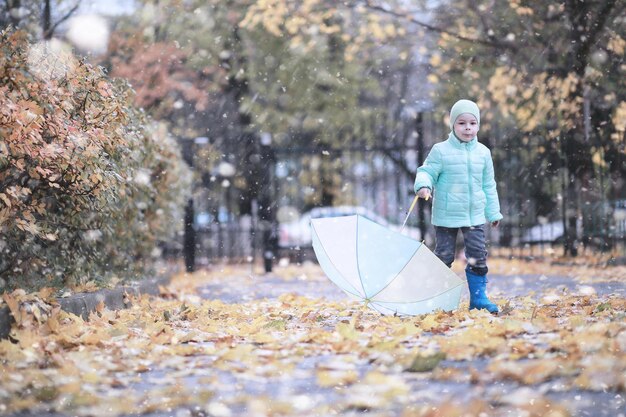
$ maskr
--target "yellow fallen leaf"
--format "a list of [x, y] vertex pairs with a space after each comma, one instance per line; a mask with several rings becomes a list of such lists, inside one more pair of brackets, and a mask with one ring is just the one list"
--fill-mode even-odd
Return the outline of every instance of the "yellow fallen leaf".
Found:
[[409, 391], [409, 386], [401, 375], [388, 374], [378, 371], [371, 371], [366, 374], [361, 383], [368, 386], [372, 389], [376, 389], [383, 397], [388, 399], [407, 394]]
[[100, 377], [96, 372], [87, 372], [82, 375], [83, 382], [95, 384], [99, 382], [101, 378]]
[[349, 323], [339, 322], [336, 327], [336, 332], [341, 335], [345, 339], [354, 341], [358, 340], [360, 332], [355, 329], [353, 323]]
[[286, 322], [283, 320], [273, 320], [263, 326], [264, 328], [272, 330], [278, 330], [282, 331], [286, 330]]
[[368, 345], [372, 350], [380, 352], [387, 352], [394, 351], [399, 344], [401, 343], [401, 339], [391, 339], [393, 340], [380, 341], [376, 341], [372, 340]]
[[76, 381], [59, 385], [58, 389], [60, 393], [65, 394], [78, 394], [83, 388], [81, 381], [77, 380]]
[[276, 339], [272, 334], [268, 333], [256, 333], [258, 334], [254, 334], [250, 337], [252, 342], [260, 344], [268, 344], [272, 343], [276, 341]]
[[488, 371], [495, 374], [496, 378], [503, 379], [510, 379], [528, 385], [533, 385], [541, 383], [559, 375], [563, 368], [561, 362], [551, 359], [540, 359], [527, 362], [511, 361], [497, 361], [491, 362], [488, 366]]
[[445, 354], [441, 352], [437, 352], [432, 354], [420, 354], [416, 355], [411, 364], [405, 371], [412, 372], [427, 372], [431, 371], [437, 367], [441, 361], [445, 359]]
[[321, 370], [316, 373], [317, 380], [317, 384], [321, 387], [330, 387], [341, 386], [353, 383], [358, 380], [358, 373], [354, 370], [341, 371], [335, 370]]

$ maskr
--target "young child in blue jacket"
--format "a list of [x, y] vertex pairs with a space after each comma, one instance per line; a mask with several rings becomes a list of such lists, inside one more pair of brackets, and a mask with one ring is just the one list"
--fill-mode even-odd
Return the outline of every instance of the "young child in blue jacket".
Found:
[[447, 140], [434, 145], [424, 163], [417, 171], [414, 188], [419, 198], [427, 199], [433, 196], [432, 220], [436, 233], [436, 243], [435, 254], [450, 268], [455, 258], [457, 233], [462, 231], [467, 261], [466, 273], [470, 294], [470, 309], [485, 309], [494, 314], [498, 313], [498, 306], [489, 300], [486, 294], [487, 256], [484, 225], [487, 221], [496, 228], [502, 218], [494, 175], [494, 170], [490, 150], [478, 141], [477, 136], [480, 125], [480, 112], [477, 104], [469, 100], [460, 100], [452, 106], [450, 113], [450, 133]]

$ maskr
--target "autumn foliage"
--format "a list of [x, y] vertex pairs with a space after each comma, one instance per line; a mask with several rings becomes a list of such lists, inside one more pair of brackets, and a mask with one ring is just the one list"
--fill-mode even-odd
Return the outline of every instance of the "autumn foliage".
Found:
[[189, 53], [172, 42], [161, 42], [150, 44], [144, 43], [139, 36], [131, 36], [123, 37], [115, 33], [111, 40], [110, 49], [110, 55], [111, 74], [116, 77], [128, 79], [136, 93], [134, 100], [138, 106], [150, 110], [152, 115], [160, 119], [170, 117], [178, 105], [176, 101], [191, 103], [195, 111], [203, 111], [207, 109], [211, 85], [210, 80], [219, 69], [210, 67], [194, 68], [188, 63]]
[[133, 92], [125, 82], [110, 80], [102, 70], [82, 62], [50, 43], [32, 45], [22, 32], [3, 32], [1, 36], [0, 63], [0, 208], [0, 284], [10, 286], [69, 285], [91, 280], [104, 281], [112, 276], [127, 277], [135, 273], [146, 273], [156, 241], [173, 232], [173, 216], [177, 215], [186, 185], [186, 174], [177, 149], [166, 134], [151, 126], [143, 113], [132, 106]]

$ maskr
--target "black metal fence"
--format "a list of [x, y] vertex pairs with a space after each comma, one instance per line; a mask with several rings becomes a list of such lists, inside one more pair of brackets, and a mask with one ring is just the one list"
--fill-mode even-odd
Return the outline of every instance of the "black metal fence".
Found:
[[[202, 195], [211, 194], [218, 209], [211, 218], [202, 218], [207, 214], [196, 210], [189, 231], [196, 235], [188, 245], [194, 252], [192, 263], [202, 265], [223, 261], [255, 263], [262, 260], [268, 268], [282, 256], [300, 261], [311, 258], [309, 222], [312, 208], [323, 205], [342, 206], [344, 210], [365, 210], [378, 219], [391, 225], [402, 225], [414, 195], [413, 190], [414, 173], [433, 145], [447, 136], [444, 124], [432, 114], [420, 114], [403, 126], [401, 134], [372, 143], [355, 138], [340, 146], [308, 148], [286, 147], [272, 147], [272, 157], [265, 162], [264, 191], [253, 201], [250, 213], [238, 214], [236, 208], [242, 197], [224, 182], [214, 181], [203, 186], [212, 188]], [[511, 249], [510, 253], [527, 256], [539, 255], [545, 251], [559, 251], [562, 246], [565, 208], [561, 201], [567, 176], [563, 170], [538, 157], [533, 143], [511, 145], [512, 141], [480, 137], [481, 141], [492, 149], [500, 200], [504, 219], [500, 227], [486, 229], [491, 247]], [[626, 200], [607, 200], [611, 180], [609, 172], [599, 168], [587, 189], [581, 191], [579, 196], [580, 218], [586, 218], [577, 225], [582, 247], [611, 253], [615, 257], [625, 258], [626, 216]], [[429, 245], [433, 244], [433, 230], [430, 224], [430, 204], [420, 201], [418, 208], [408, 219], [406, 232]], [[332, 195], [320, 198], [320, 187], [327, 187]]]

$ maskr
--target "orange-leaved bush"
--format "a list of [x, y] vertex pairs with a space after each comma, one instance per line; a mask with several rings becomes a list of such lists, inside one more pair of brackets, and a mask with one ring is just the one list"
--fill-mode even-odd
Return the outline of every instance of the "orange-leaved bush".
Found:
[[56, 48], [53, 42], [31, 44], [24, 33], [4, 31], [0, 36], [0, 284], [9, 288], [72, 285], [91, 280], [105, 282], [112, 277], [126, 278], [149, 273], [157, 242], [171, 236], [178, 225], [189, 184], [189, 173], [173, 140], [132, 105], [133, 91], [124, 81], [111, 79], [99, 68], [78, 60], [69, 52]]

